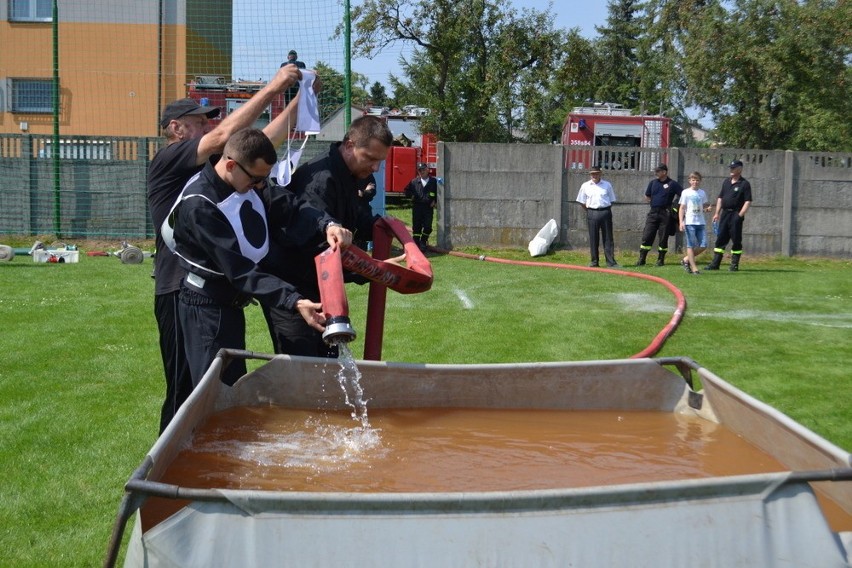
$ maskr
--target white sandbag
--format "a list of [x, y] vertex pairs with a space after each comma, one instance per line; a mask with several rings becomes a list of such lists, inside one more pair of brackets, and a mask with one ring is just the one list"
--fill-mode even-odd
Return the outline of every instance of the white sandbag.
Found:
[[536, 236], [530, 241], [528, 246], [530, 254], [534, 257], [544, 255], [558, 234], [558, 228], [555, 220], [552, 219], [542, 227]]

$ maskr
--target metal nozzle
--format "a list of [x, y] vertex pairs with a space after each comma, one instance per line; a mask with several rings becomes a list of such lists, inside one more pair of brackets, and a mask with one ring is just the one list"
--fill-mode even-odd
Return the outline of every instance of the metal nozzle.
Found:
[[352, 341], [356, 338], [356, 333], [350, 323], [350, 319], [346, 316], [333, 316], [328, 319], [326, 323], [326, 329], [322, 336], [324, 341], [330, 345], [335, 345], [343, 343], [348, 343]]

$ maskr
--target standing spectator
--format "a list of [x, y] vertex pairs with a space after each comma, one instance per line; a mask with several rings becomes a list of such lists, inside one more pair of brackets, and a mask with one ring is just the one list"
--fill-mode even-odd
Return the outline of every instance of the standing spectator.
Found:
[[[147, 195], [155, 236], [156, 255], [155, 262], [155, 295], [154, 310], [159, 332], [159, 341], [166, 382], [166, 396], [161, 410], [160, 433], [164, 430], [191, 391], [192, 383], [183, 347], [184, 339], [178, 316], [178, 298], [180, 282], [184, 274], [171, 250], [165, 245], [161, 233], [162, 224], [187, 181], [200, 170], [210, 158], [221, 152], [227, 140], [233, 133], [254, 123], [276, 96], [298, 81], [301, 72], [291, 66], [279, 70], [273, 79], [244, 104], [230, 114], [215, 128], [207, 121], [219, 115], [220, 109], [212, 107], [203, 107], [191, 99], [182, 99], [168, 104], [164, 109], [160, 123], [167, 144], [154, 156], [148, 169], [147, 182]], [[288, 107], [278, 118], [286, 119], [292, 108]]]
[[712, 209], [707, 203], [706, 193], [699, 187], [702, 179], [701, 174], [696, 171], [689, 175], [689, 188], [683, 190], [679, 199], [680, 207], [678, 213], [680, 231], [685, 232], [687, 255], [682, 259], [681, 264], [687, 272], [696, 275], [700, 273], [697, 267], [695, 258], [707, 248], [706, 221], [703, 213]]
[[[363, 116], [353, 121], [342, 142], [332, 143], [327, 151], [295, 170], [288, 188], [318, 209], [331, 215], [354, 234], [353, 240], [372, 240], [373, 225], [379, 217], [374, 215], [360, 203], [358, 195], [359, 180], [363, 180], [378, 171], [380, 164], [387, 156], [394, 138], [386, 123], [377, 116]], [[326, 345], [320, 333], [291, 311], [264, 307], [264, 311], [276, 353], [317, 357], [338, 357], [338, 347]], [[319, 291], [314, 257], [322, 250], [296, 246], [287, 231], [273, 233], [281, 245], [284, 256], [281, 261], [271, 255], [268, 262], [282, 279], [294, 284], [301, 295], [319, 303]], [[271, 226], [280, 225], [276, 219], [279, 211], [278, 198], [273, 197], [269, 205]], [[347, 281], [366, 283], [366, 279], [345, 274]]]
[[589, 242], [591, 258], [590, 267], [599, 267], [599, 239], [602, 234], [604, 253], [608, 267], [619, 267], [614, 255], [613, 227], [611, 207], [616, 200], [612, 185], [607, 181], [602, 179], [602, 172], [600, 166], [593, 166], [590, 170], [590, 180], [582, 184], [576, 200], [585, 208], [589, 234]]
[[671, 230], [676, 227], [677, 211], [677, 203], [683, 188], [679, 183], [668, 176], [668, 169], [666, 164], [660, 163], [655, 170], [656, 178], [649, 183], [645, 192], [645, 201], [651, 204], [646, 219], [639, 254], [639, 258], [636, 265], [641, 266], [646, 264], [646, 258], [651, 249], [656, 235], [658, 246], [658, 255], [655, 266], [664, 266], [668, 248], [669, 236], [675, 233]]
[[[376, 185], [375, 176], [372, 174], [364, 179], [359, 179], [357, 183], [358, 188], [357, 193], [360, 205], [368, 214], [372, 215], [372, 207], [371, 203], [376, 194]], [[368, 239], [364, 239], [362, 234], [362, 237], [356, 240], [354, 244], [363, 250], [368, 250], [368, 243], [372, 240], [372, 236]]]
[[727, 243], [731, 240], [731, 263], [728, 269], [733, 272], [738, 271], [740, 259], [742, 252], [742, 233], [744, 218], [752, 202], [752, 193], [750, 183], [741, 176], [743, 164], [740, 160], [735, 160], [729, 164], [730, 178], [724, 181], [716, 203], [713, 221], [718, 223], [718, 234], [714, 249], [714, 256], [710, 264], [706, 265], [706, 270], [719, 270]]
[[[323, 332], [325, 319], [320, 310], [321, 305], [303, 297], [292, 285], [264, 271], [258, 264], [269, 252], [269, 229], [264, 203], [257, 191], [266, 186], [268, 176], [278, 157], [273, 144], [262, 131], [249, 128], [237, 132], [226, 143], [223, 154], [215, 164], [210, 162], [186, 185], [174, 209], [174, 231], [175, 251], [187, 273], [181, 285], [179, 311], [181, 326], [194, 332], [185, 334], [186, 353], [194, 386], [198, 383], [221, 348], [245, 349], [245, 320], [243, 309], [254, 297], [264, 305], [290, 311], [319, 333]], [[308, 206], [291, 193], [282, 190], [278, 211], [288, 210], [291, 218], [303, 216], [294, 223], [303, 229], [310, 223], [310, 233], [324, 232], [330, 246], [348, 246], [352, 235], [329, 217]], [[231, 386], [246, 372], [245, 360], [234, 360], [223, 370], [222, 381]]]
[[296, 50], [289, 50], [287, 57], [287, 61], [281, 64], [281, 67], [285, 66], [289, 64], [295, 65], [298, 69], [305, 69], [306, 67], [305, 63], [298, 60], [298, 55]]
[[432, 231], [433, 214], [437, 201], [437, 179], [429, 175], [429, 169], [427, 163], [419, 163], [418, 168], [418, 175], [408, 183], [404, 190], [406, 196], [412, 199], [412, 227], [414, 240], [420, 250], [425, 251], [428, 245], [428, 239]]
[[[287, 56], [287, 60], [281, 64], [281, 68], [289, 65], [293, 65], [299, 69], [305, 69], [306, 67], [305, 63], [298, 60], [298, 55], [296, 50], [290, 50]], [[300, 85], [297, 83], [285, 91], [284, 98], [285, 104], [288, 104], [295, 98], [299, 91]]]

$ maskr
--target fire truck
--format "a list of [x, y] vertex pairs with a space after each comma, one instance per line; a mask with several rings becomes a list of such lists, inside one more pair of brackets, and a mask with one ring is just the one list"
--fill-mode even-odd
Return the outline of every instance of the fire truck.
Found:
[[586, 169], [596, 164], [605, 169], [621, 170], [652, 169], [654, 164], [659, 162], [659, 154], [651, 152], [636, 152], [637, 148], [649, 149], [658, 148], [667, 148], [669, 144], [670, 118], [658, 115], [633, 115], [630, 110], [614, 103], [595, 103], [589, 107], [576, 107], [569, 114], [563, 126], [562, 135], [562, 145], [571, 146], [566, 154], [565, 168], [570, 169]]
[[[266, 84], [265, 82], [244, 81], [228, 82], [223, 76], [207, 75], [198, 75], [194, 80], [187, 84], [187, 95], [203, 106], [215, 106], [221, 109], [221, 114], [210, 122], [217, 124], [229, 114], [241, 106]], [[262, 128], [283, 111], [289, 99], [293, 94], [288, 91], [274, 97], [274, 98], [255, 123], [255, 127]]]
[[399, 114], [382, 114], [394, 137], [394, 143], [389, 152], [384, 165], [384, 190], [386, 199], [396, 200], [404, 196], [404, 190], [407, 184], [417, 175], [417, 163], [428, 163], [430, 175], [435, 175], [437, 163], [437, 138], [434, 134], [420, 133], [420, 119], [428, 110], [405, 106]]

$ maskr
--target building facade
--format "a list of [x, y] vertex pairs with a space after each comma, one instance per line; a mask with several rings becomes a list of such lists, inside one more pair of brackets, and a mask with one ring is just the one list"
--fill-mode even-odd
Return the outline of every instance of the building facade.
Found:
[[21, 134], [50, 135], [57, 125], [62, 136], [157, 136], [159, 113], [167, 102], [187, 96], [187, 82], [197, 74], [231, 75], [232, 0], [162, 0], [155, 2], [132, 2], [128, 0], [88, 0], [84, 2], [59, 2], [55, 0], [8, 0], [0, 4], [0, 111], [0, 134]]

